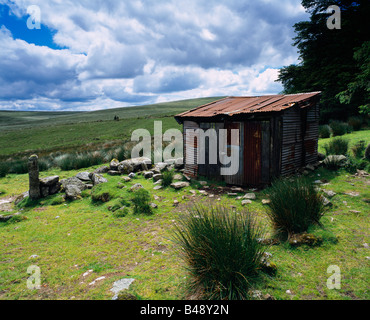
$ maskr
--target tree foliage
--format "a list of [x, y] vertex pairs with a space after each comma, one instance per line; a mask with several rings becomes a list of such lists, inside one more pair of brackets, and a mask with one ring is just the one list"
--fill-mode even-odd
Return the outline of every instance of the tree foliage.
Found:
[[[324, 123], [333, 118], [344, 119], [351, 115], [355, 115], [359, 110], [360, 105], [364, 110], [369, 103], [369, 39], [368, 35], [370, 16], [370, 2], [366, 0], [355, 1], [345, 0], [303, 0], [302, 4], [310, 15], [310, 20], [299, 22], [294, 25], [296, 36], [292, 44], [298, 48], [300, 63], [284, 67], [280, 70], [278, 81], [283, 84], [285, 93], [293, 93], [315, 91], [322, 91], [321, 104], [321, 119]], [[341, 29], [328, 29], [327, 21], [332, 12], [328, 11], [329, 5], [337, 5], [341, 11]]]

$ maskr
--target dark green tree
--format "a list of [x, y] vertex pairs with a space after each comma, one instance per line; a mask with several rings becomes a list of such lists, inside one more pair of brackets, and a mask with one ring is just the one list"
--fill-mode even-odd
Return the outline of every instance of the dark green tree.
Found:
[[[370, 0], [355, 1], [345, 0], [303, 0], [302, 4], [310, 15], [310, 20], [300, 22], [294, 25], [296, 36], [293, 43], [298, 49], [300, 63], [284, 67], [280, 70], [278, 81], [282, 83], [284, 88], [284, 93], [293, 93], [313, 91], [322, 91], [321, 104], [321, 122], [327, 122], [330, 118], [345, 119], [349, 116], [357, 114], [360, 106], [367, 105], [368, 101], [368, 74], [365, 61], [369, 62], [366, 49], [362, 47], [369, 39], [368, 32], [370, 28]], [[332, 13], [327, 10], [330, 5], [335, 5], [339, 7], [341, 12], [341, 29], [331, 29], [327, 28], [327, 22]]]

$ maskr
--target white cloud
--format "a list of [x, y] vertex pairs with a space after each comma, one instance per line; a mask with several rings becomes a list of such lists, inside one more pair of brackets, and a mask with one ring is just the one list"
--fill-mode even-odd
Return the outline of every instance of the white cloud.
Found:
[[273, 1], [211, 0], [122, 1], [110, 0], [49, 1], [35, 0], [0, 0], [10, 6], [14, 13], [21, 17], [29, 5], [38, 5], [41, 10], [42, 24], [56, 31], [54, 41], [66, 50], [55, 50], [30, 44], [22, 40], [13, 40], [8, 30], [1, 28], [0, 33], [0, 92], [1, 108], [7, 103], [15, 108], [37, 106], [38, 98], [43, 109], [49, 102], [52, 109], [72, 107], [77, 109], [104, 108], [196, 97], [218, 95], [244, 95], [278, 93], [283, 88], [275, 82], [279, 68], [297, 61], [297, 50], [291, 46], [293, 34], [292, 25], [306, 17], [302, 7], [294, 0]]

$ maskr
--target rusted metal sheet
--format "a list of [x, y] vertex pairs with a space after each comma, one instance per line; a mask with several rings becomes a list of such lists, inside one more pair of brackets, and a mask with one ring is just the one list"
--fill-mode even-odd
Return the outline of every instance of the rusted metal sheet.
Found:
[[[234, 185], [243, 185], [244, 180], [243, 173], [243, 150], [241, 147], [243, 144], [244, 137], [243, 134], [243, 123], [237, 122], [226, 122], [224, 127], [227, 131], [227, 141], [226, 150], [227, 156], [231, 156], [231, 150], [234, 149], [239, 151], [239, 161], [237, 169], [237, 173], [234, 175], [225, 175], [224, 180], [227, 184]], [[232, 139], [231, 130], [239, 130], [239, 135], [234, 139]], [[233, 163], [229, 165], [237, 165]]]
[[244, 131], [244, 174], [245, 184], [250, 185], [257, 185], [261, 183], [261, 143], [262, 139], [261, 126], [261, 122], [245, 122]]
[[177, 115], [176, 118], [197, 117], [212, 117], [220, 115], [234, 116], [240, 114], [246, 114], [264, 112], [274, 112], [288, 109], [295, 105], [303, 107], [309, 106], [311, 98], [320, 94], [320, 92], [313, 92], [309, 93], [305, 93], [285, 95], [275, 95], [251, 97], [229, 97], [204, 105]]
[[196, 177], [198, 173], [198, 162], [197, 158], [198, 136], [194, 130], [199, 128], [199, 124], [195, 122], [189, 121], [184, 121], [184, 153], [185, 161], [184, 170], [184, 174], [190, 177]]

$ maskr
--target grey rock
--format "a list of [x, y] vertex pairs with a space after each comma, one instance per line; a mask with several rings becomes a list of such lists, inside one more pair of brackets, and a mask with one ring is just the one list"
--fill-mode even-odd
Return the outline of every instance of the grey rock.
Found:
[[100, 167], [95, 170], [94, 171], [93, 173], [101, 174], [103, 173], [107, 173], [109, 171], [109, 167], [107, 166], [103, 166], [101, 167]]
[[7, 215], [0, 215], [0, 222], [6, 222], [10, 220], [12, 218], [16, 216], [20, 215], [19, 211], [18, 213]]
[[119, 161], [117, 159], [113, 159], [110, 163], [109, 168], [111, 169], [109, 170], [117, 171], [118, 169]]
[[250, 200], [254, 200], [256, 199], [256, 195], [253, 193], [248, 193], [244, 195], [243, 198], [246, 199]]
[[137, 183], [133, 185], [130, 189], [132, 191], [136, 191], [144, 187], [139, 183]]
[[88, 172], [80, 172], [76, 174], [76, 178], [80, 179], [82, 181], [91, 181], [90, 176], [89, 177], [90, 173]]
[[48, 177], [40, 179], [40, 185], [47, 186], [51, 186], [59, 182], [59, 176], [52, 176]]
[[244, 192], [244, 189], [240, 187], [234, 187], [236, 186], [232, 187], [231, 186], [231, 191], [234, 192], [240, 193]]
[[136, 176], [137, 175], [133, 172], [132, 171], [129, 175], [128, 173], [128, 177], [131, 179], [135, 178]]
[[118, 165], [118, 169], [117, 169], [120, 173], [124, 174], [128, 174], [134, 171], [134, 168], [130, 161], [123, 161]]
[[241, 203], [243, 206], [249, 204], [253, 203], [252, 202], [251, 200], [243, 200]]
[[154, 169], [160, 171], [160, 172], [167, 168], [168, 164], [169, 163], [162, 162], [160, 162], [156, 164], [155, 165]]
[[332, 204], [326, 197], [322, 197], [324, 207], [325, 206], [331, 206]]
[[331, 198], [335, 196], [336, 194], [334, 191], [330, 190], [324, 190], [326, 189], [322, 190], [326, 195], [327, 197]]
[[154, 174], [153, 177], [153, 181], [157, 181], [161, 179], [162, 179], [162, 174]]
[[114, 170], [110, 170], [109, 169], [108, 174], [112, 176], [117, 176], [121, 174], [121, 172], [119, 171]]
[[184, 163], [183, 158], [177, 158], [174, 163], [174, 168], [178, 170], [183, 168], [184, 167]]
[[66, 199], [72, 200], [76, 200], [80, 195], [81, 197], [82, 190], [75, 185], [67, 185], [65, 189], [65, 195]]
[[70, 177], [72, 178], [63, 179], [60, 181], [64, 189], [66, 189], [67, 186], [72, 185], [76, 186], [77, 187], [82, 190], [84, 190], [86, 189], [86, 185], [79, 179], [75, 177]]
[[175, 174], [173, 177], [173, 180], [182, 180], [183, 179], [183, 175], [179, 174]]
[[155, 190], [159, 190], [163, 188], [161, 185], [158, 185], [153, 188]]
[[96, 173], [91, 173], [89, 176], [94, 186], [99, 184], [108, 182], [109, 181], [100, 174]]
[[152, 178], [154, 174], [152, 171], [145, 171], [143, 174], [144, 178], [147, 179]]
[[134, 282], [135, 279], [131, 278], [123, 278], [125, 279], [121, 279], [113, 283], [113, 287], [109, 290], [114, 293], [114, 298], [113, 296], [112, 300], [117, 300], [119, 292], [129, 289], [130, 285]]
[[171, 184], [171, 188], [172, 186], [173, 188], [178, 190], [179, 189], [183, 189], [181, 188], [188, 187], [190, 184], [188, 182], [182, 181], [178, 181], [180, 182], [175, 182]]

